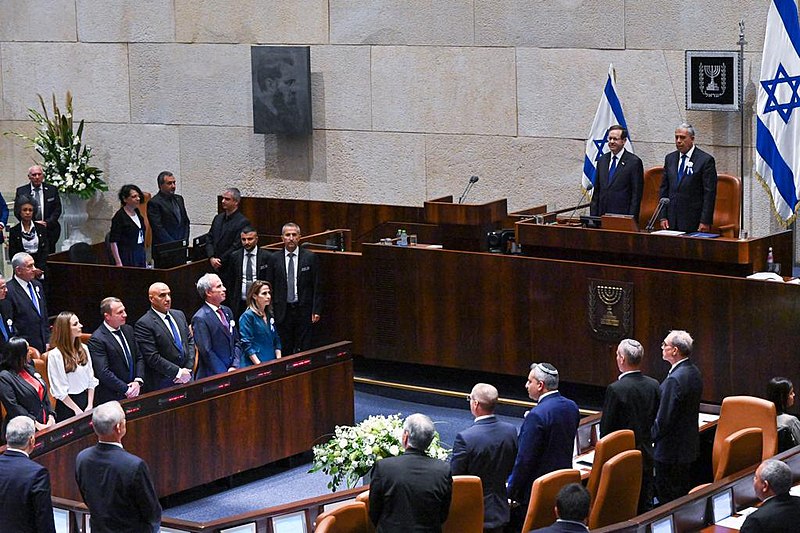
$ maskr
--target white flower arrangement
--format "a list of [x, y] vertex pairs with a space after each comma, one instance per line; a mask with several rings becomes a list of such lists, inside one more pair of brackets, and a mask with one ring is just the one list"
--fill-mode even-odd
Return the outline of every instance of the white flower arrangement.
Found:
[[[400, 414], [386, 416], [380, 415], [371, 416], [354, 426], [336, 426], [333, 437], [327, 443], [313, 447], [314, 460], [311, 472], [321, 471], [332, 477], [327, 486], [333, 491], [343, 484], [348, 488], [354, 488], [359, 480], [368, 474], [376, 461], [388, 457], [400, 455], [403, 450], [401, 441], [403, 421]], [[433, 440], [426, 453], [433, 458], [447, 460], [450, 452], [442, 446], [438, 432], [435, 432]]]

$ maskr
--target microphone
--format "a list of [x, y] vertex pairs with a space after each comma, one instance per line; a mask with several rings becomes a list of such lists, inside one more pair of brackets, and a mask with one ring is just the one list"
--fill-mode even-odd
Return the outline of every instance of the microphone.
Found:
[[665, 207], [669, 205], [671, 199], [667, 198], [661, 198], [657, 206], [646, 227], [646, 231], [652, 231], [654, 227], [655, 223], [659, 218]]
[[309, 242], [304, 242], [300, 244], [300, 248], [317, 248], [325, 250], [340, 251], [339, 246], [327, 244], [321, 244]]
[[570, 214], [569, 219], [573, 219], [574, 215], [576, 214], [577, 210], [586, 198], [589, 191], [593, 190], [594, 186], [592, 183], [589, 183], [588, 187], [586, 187], [581, 196], [572, 213]]
[[459, 199], [457, 204], [462, 204], [470, 190], [479, 179], [479, 177], [475, 175], [471, 176], [467, 185], [463, 193]]

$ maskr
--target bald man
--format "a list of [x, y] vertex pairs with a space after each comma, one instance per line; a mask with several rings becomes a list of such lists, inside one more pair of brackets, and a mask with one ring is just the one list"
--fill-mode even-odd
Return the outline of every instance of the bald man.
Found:
[[191, 378], [191, 373], [194, 366], [195, 354], [194, 340], [183, 312], [171, 308], [171, 289], [164, 283], [158, 282], [151, 285], [148, 292], [151, 307], [136, 323], [134, 330], [135, 338], [145, 362], [145, 390], [149, 392], [188, 382]]

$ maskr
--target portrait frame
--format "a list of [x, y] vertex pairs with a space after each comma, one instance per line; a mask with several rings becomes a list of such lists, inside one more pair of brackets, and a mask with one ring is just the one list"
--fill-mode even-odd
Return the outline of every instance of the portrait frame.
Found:
[[713, 51], [686, 50], [685, 55], [685, 82], [686, 110], [720, 111], [735, 112], [741, 109], [741, 96], [739, 87], [741, 76], [740, 64], [738, 51], [712, 50]]

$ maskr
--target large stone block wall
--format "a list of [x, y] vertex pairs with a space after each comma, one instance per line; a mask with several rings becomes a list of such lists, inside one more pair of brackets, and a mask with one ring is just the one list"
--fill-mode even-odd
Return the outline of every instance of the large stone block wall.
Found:
[[[626, 0], [293, 0], [0, 0], [0, 130], [30, 131], [26, 109], [37, 106], [36, 93], [62, 98], [68, 89], [74, 94], [77, 118], [87, 119], [87, 137], [112, 189], [92, 203], [93, 230], [99, 239], [117, 206], [116, 189], [130, 181], [154, 193], [156, 173], [166, 168], [175, 172], [197, 234], [204, 232], [214, 213], [216, 196], [224, 185], [239, 186], [246, 195], [420, 205], [426, 198], [460, 193], [470, 174], [482, 177], [470, 196], [476, 203], [507, 196], [512, 210], [543, 203], [559, 209], [578, 202], [584, 140], [593, 118], [610, 62], [616, 66], [618, 87], [637, 152], [648, 167], [660, 165], [672, 145], [674, 126], [685, 119], [698, 127], [697, 143], [717, 157], [719, 171], [739, 175], [739, 114], [685, 110], [684, 57], [685, 49], [736, 49], [739, 19], [745, 19], [748, 42], [744, 75], [747, 86], [745, 152], [746, 226], [756, 235], [778, 229], [761, 186], [751, 182], [753, 111], [768, 4], [766, 0], [679, 0], [669, 3]], [[250, 45], [311, 45], [313, 136], [298, 139], [252, 133]], [[35, 154], [17, 138], [0, 136], [0, 191], [8, 193], [22, 182]]]

